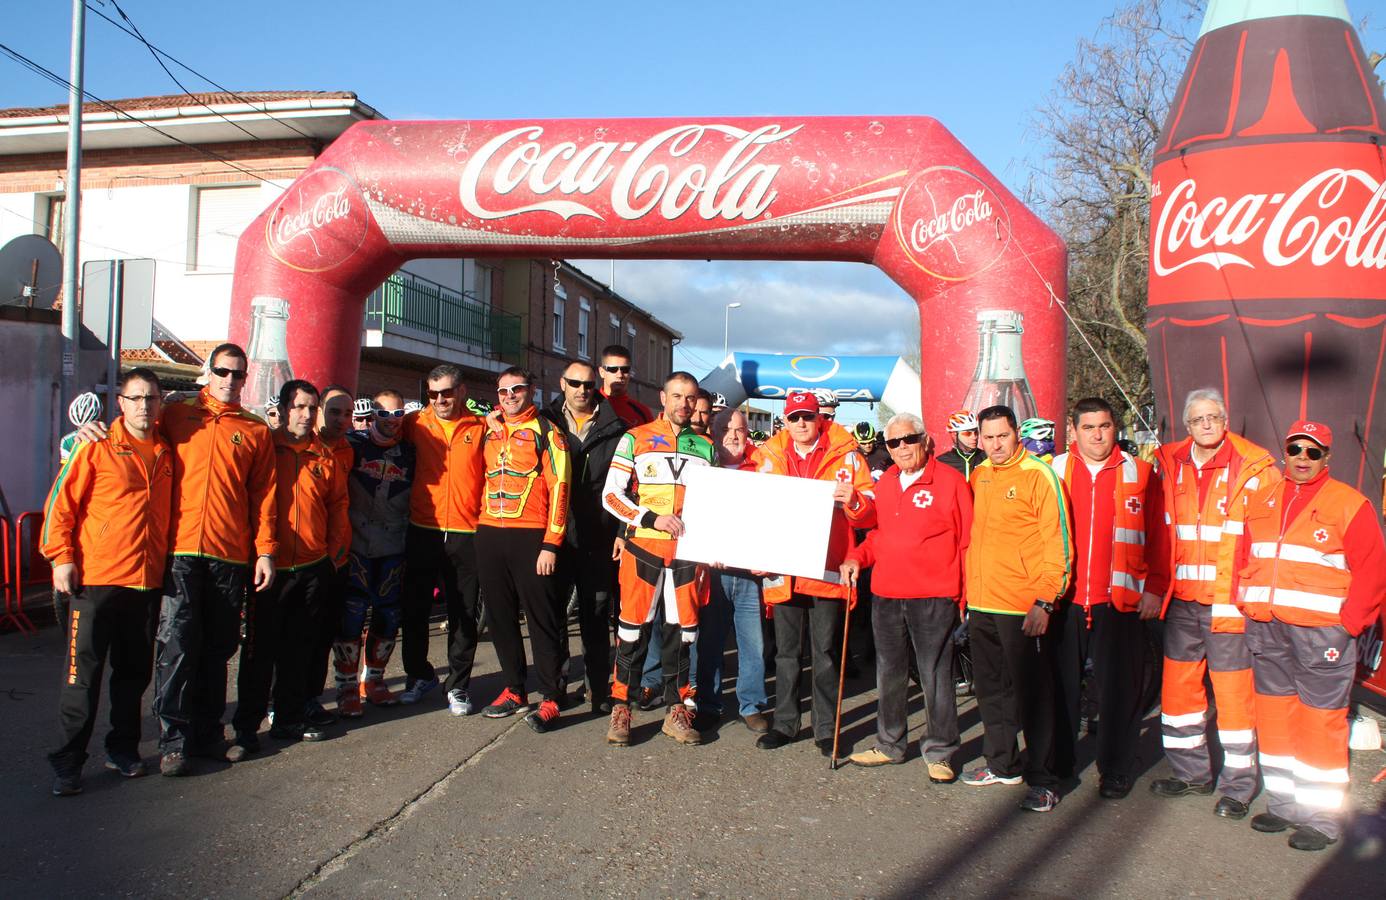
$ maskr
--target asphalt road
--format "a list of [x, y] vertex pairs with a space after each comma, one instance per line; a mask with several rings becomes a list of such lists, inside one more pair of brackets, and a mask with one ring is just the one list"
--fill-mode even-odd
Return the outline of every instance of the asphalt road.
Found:
[[[1368, 783], [1386, 762], [1382, 752], [1354, 753], [1352, 795], [1357, 812], [1349, 837], [1325, 854], [1304, 853], [1211, 813], [1214, 797], [1161, 800], [1147, 793], [1147, 781], [1168, 771], [1158, 751], [1158, 716], [1148, 719], [1144, 754], [1149, 770], [1125, 802], [1099, 800], [1094, 769], [1088, 767], [1053, 814], [1020, 812], [1021, 787], [930, 784], [915, 748], [905, 766], [832, 771], [807, 739], [774, 752], [759, 751], [741, 722], [727, 718], [702, 747], [680, 747], [660, 733], [660, 713], [638, 713], [632, 747], [607, 748], [604, 721], [579, 708], [565, 713], [558, 730], [539, 736], [514, 719], [451, 718], [437, 694], [415, 707], [372, 710], [324, 743], [289, 745], [265, 739], [266, 753], [236, 766], [203, 763], [195, 778], [124, 780], [101, 768], [104, 720], [98, 723], [82, 796], [54, 799], [45, 753], [54, 737], [62, 640], [51, 626], [36, 636], [0, 635], [0, 894], [7, 898], [68, 896], [213, 897], [352, 896], [929, 896], [984, 898], [1069, 897], [1386, 897], [1386, 786]], [[875, 733], [870, 672], [849, 686], [843, 744], [870, 747]], [[482, 643], [472, 695], [487, 703], [500, 688], [491, 646]], [[980, 725], [972, 703], [963, 706], [964, 745], [959, 765], [972, 765], [980, 749]], [[157, 764], [154, 722], [147, 719], [142, 753]], [[443, 660], [442, 638], [435, 633], [431, 659]]]

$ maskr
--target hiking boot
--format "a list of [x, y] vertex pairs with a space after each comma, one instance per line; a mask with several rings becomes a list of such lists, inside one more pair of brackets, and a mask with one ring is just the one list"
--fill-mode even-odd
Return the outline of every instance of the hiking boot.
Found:
[[671, 706], [666, 715], [662, 728], [662, 732], [681, 744], [696, 745], [702, 742], [701, 734], [693, 726], [689, 710], [686, 705], [680, 703]]
[[160, 762], [160, 774], [167, 777], [183, 777], [191, 774], [191, 768], [183, 752], [179, 751], [173, 751], [162, 754]]
[[427, 679], [419, 679], [406, 686], [406, 690], [399, 696], [399, 702], [406, 705], [415, 704], [431, 691], [439, 687], [439, 680], [435, 677]]
[[119, 773], [122, 777], [129, 778], [143, 777], [147, 774], [147, 770], [143, 762], [137, 755], [125, 752], [116, 751], [108, 753], [105, 763], [105, 768]]
[[1058, 804], [1060, 799], [1056, 792], [1050, 789], [1041, 787], [1031, 787], [1019, 805], [1022, 810], [1043, 813], [1051, 812]]
[[482, 714], [489, 718], [502, 718], [510, 716], [519, 711], [528, 707], [526, 698], [507, 687], [490, 705], [483, 709]]
[[70, 769], [57, 772], [52, 788], [52, 795], [56, 797], [74, 796], [83, 792], [80, 769]]
[[343, 718], [359, 718], [363, 716], [363, 706], [361, 692], [355, 685], [348, 685], [338, 689], [337, 700], [337, 714]]
[[927, 762], [927, 772], [931, 783], [946, 784], [954, 782], [957, 778], [955, 771], [947, 761], [937, 760]]
[[449, 711], [452, 716], [459, 717], [470, 716], [473, 712], [473, 705], [467, 692], [460, 689], [454, 689], [448, 692], [448, 699]]
[[608, 744], [614, 746], [628, 746], [630, 741], [631, 721], [631, 710], [629, 704], [617, 702], [612, 707], [609, 726], [606, 738]]
[[559, 705], [553, 700], [543, 700], [535, 711], [528, 714], [524, 719], [525, 723], [537, 733], [545, 733], [555, 727], [560, 715]]
[[360, 692], [361, 698], [375, 706], [391, 706], [399, 704], [402, 698], [387, 687], [383, 679], [370, 678], [361, 683]]
[[996, 773], [988, 767], [983, 766], [966, 774], [962, 780], [964, 784], [975, 786], [987, 786], [996, 784], [1013, 785], [1021, 784], [1023, 780], [1021, 776], [1003, 776]]
[[1150, 790], [1154, 795], [1169, 798], [1174, 798], [1192, 794], [1207, 795], [1212, 793], [1214, 788], [1211, 782], [1202, 784], [1186, 782], [1177, 778], [1170, 777], [1155, 780], [1151, 783]]
[[322, 704], [315, 698], [306, 701], [303, 720], [306, 724], [320, 727], [325, 727], [333, 724], [337, 721], [337, 717], [323, 708]]

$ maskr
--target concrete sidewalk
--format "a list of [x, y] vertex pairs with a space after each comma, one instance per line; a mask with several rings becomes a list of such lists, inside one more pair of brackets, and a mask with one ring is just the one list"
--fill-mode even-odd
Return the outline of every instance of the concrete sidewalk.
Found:
[[[1213, 797], [1160, 800], [1147, 793], [1149, 779], [1167, 773], [1158, 749], [1158, 715], [1147, 720], [1144, 757], [1154, 763], [1125, 802], [1100, 801], [1091, 767], [1053, 814], [1037, 815], [1017, 809], [1023, 788], [932, 785], [916, 755], [903, 766], [832, 771], [807, 739], [773, 753], [753, 749], [754, 736], [731, 718], [700, 747], [680, 747], [659, 733], [661, 714], [637, 712], [633, 746], [621, 750], [604, 745], [605, 720], [575, 708], [552, 734], [535, 735], [517, 719], [451, 718], [437, 693], [419, 706], [372, 710], [322, 744], [285, 745], [262, 736], [267, 752], [235, 767], [202, 763], [195, 778], [124, 780], [101, 768], [104, 719], [97, 726], [82, 796], [53, 799], [45, 753], [53, 739], [62, 641], [51, 626], [35, 636], [0, 635], [0, 747], [6, 775], [0, 783], [0, 892], [5, 896], [275, 897], [307, 893], [328, 896], [718, 896], [1219, 897], [1372, 896], [1386, 881], [1386, 786], [1368, 784], [1386, 760], [1381, 752], [1354, 754], [1352, 795], [1359, 814], [1349, 839], [1322, 855], [1291, 851], [1284, 840], [1211, 815]], [[849, 684], [843, 746], [871, 747], [874, 734], [874, 692], [861, 680]], [[481, 644], [472, 695], [484, 705], [501, 689], [491, 646]], [[963, 706], [964, 742], [958, 767], [974, 765], [981, 739], [975, 706]], [[155, 762], [155, 725], [147, 719], [143, 754]], [[431, 660], [445, 658], [435, 629]]]

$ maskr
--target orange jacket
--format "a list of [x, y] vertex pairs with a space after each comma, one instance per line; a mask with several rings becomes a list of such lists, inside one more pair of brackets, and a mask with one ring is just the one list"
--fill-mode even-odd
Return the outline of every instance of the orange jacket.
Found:
[[351, 541], [351, 532], [348, 510], [347, 470], [340, 465], [334, 453], [314, 435], [299, 444], [292, 443], [284, 429], [274, 433], [277, 490], [276, 494], [278, 551], [275, 560], [276, 569], [291, 570], [306, 567], [328, 558], [336, 568], [344, 564]]
[[411, 492], [410, 520], [413, 525], [434, 530], [467, 533], [475, 532], [479, 516], [484, 478], [484, 463], [482, 445], [486, 429], [483, 419], [467, 412], [459, 418], [450, 438], [431, 407], [405, 417], [403, 438], [416, 446], [416, 470]]
[[213, 399], [204, 388], [198, 396], [165, 406], [160, 419], [160, 431], [174, 453], [174, 484], [172, 526], [172, 554], [209, 557], [248, 565], [253, 555], [275, 556], [275, 470], [272, 434], [262, 420], [237, 405], [227, 405]]
[[1282, 478], [1267, 450], [1229, 431], [1222, 447], [1200, 469], [1191, 462], [1192, 438], [1158, 448], [1155, 466], [1162, 478], [1170, 555], [1168, 566], [1171, 577], [1165, 607], [1173, 596], [1211, 606], [1212, 630], [1219, 633], [1244, 632], [1245, 618], [1233, 603], [1237, 542], [1243, 532], [1248, 500], [1256, 491], [1275, 486]]
[[1053, 469], [1022, 447], [1010, 460], [998, 466], [987, 460], [973, 469], [970, 479], [974, 494], [974, 518], [965, 564], [966, 601], [970, 610], [1024, 616], [1038, 599], [1058, 603], [1069, 587], [1074, 559], [1071, 522], [1066, 493]]
[[[874, 484], [867, 464], [857, 449], [854, 436], [841, 426], [832, 422], [818, 440], [827, 442], [813, 476], [816, 480], [848, 482], [857, 492], [856, 508], [833, 508], [828, 557], [824, 564], [825, 580], [788, 575], [765, 581], [764, 602], [771, 604], [789, 600], [795, 592], [813, 596], [845, 599], [849, 597], [849, 588], [838, 579], [837, 570], [855, 545], [854, 529], [873, 527], [875, 521]], [[792, 469], [789, 455], [796, 453], [788, 430], [780, 430], [760, 448], [760, 472], [790, 476]]]
[[[554, 549], [562, 545], [566, 528], [570, 479], [567, 448], [562, 430], [550, 423], [542, 427], [537, 410], [532, 407], [514, 420], [502, 419], [499, 430], [487, 429], [484, 444], [486, 482], [479, 524], [501, 528], [544, 529], [543, 543]], [[536, 481], [542, 488], [535, 492]]]
[[173, 489], [173, 461], [167, 444], [155, 434], [156, 456], [151, 472], [133, 447], [122, 418], [116, 419], [106, 440], [79, 444], [59, 471], [46, 502], [40, 552], [54, 565], [76, 563], [81, 585], [117, 586], [147, 590], [161, 587], [167, 560]]

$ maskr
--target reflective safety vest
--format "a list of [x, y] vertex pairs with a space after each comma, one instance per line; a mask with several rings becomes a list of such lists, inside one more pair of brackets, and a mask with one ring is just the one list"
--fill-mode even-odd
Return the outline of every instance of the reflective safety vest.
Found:
[[1224, 438], [1230, 445], [1231, 461], [1219, 469], [1201, 505], [1199, 501], [1199, 471], [1187, 458], [1192, 439], [1161, 447], [1157, 454], [1165, 498], [1166, 521], [1171, 530], [1171, 595], [1210, 606], [1213, 632], [1243, 632], [1245, 619], [1231, 598], [1237, 539], [1243, 534], [1247, 499], [1254, 492], [1279, 482], [1280, 477], [1267, 450], [1229, 431]]
[[[1118, 470], [1112, 533], [1112, 561], [1110, 577], [1111, 600], [1116, 608], [1128, 612], [1138, 609], [1149, 568], [1146, 558], [1145, 505], [1149, 480], [1153, 470], [1151, 465], [1118, 449], [1121, 460]], [[1076, 453], [1067, 452], [1055, 457], [1051, 464], [1070, 491], [1074, 475], [1074, 465], [1081, 461]], [[1090, 511], [1089, 540], [1098, 538], [1097, 523], [1091, 521]], [[1075, 534], [1075, 544], [1081, 539]], [[1075, 523], [1079, 517], [1075, 510]]]
[[1291, 522], [1282, 524], [1286, 495], [1300, 488], [1289, 481], [1258, 494], [1251, 499], [1246, 521], [1249, 561], [1240, 573], [1239, 600], [1245, 614], [1260, 621], [1269, 621], [1272, 617], [1293, 625], [1317, 627], [1341, 624], [1340, 611], [1347, 598], [1352, 575], [1347, 567], [1344, 540], [1348, 527], [1366, 500], [1361, 494], [1337, 480], [1328, 479]]

